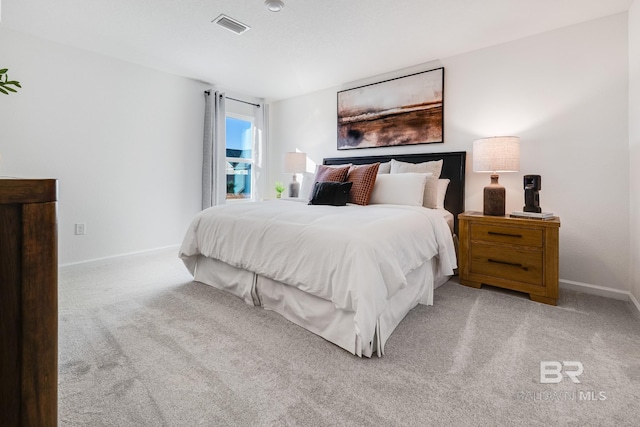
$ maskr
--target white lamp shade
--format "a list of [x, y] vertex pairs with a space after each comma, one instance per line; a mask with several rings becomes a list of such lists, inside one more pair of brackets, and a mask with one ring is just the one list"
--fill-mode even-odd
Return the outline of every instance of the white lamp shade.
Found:
[[286, 152], [284, 160], [284, 168], [286, 173], [301, 173], [306, 171], [306, 160], [307, 158], [306, 153], [296, 152]]
[[474, 141], [473, 146], [473, 172], [490, 172], [494, 173], [501, 172], [519, 172], [520, 146], [518, 137], [510, 136], [501, 136], [497, 137], [484, 138]]

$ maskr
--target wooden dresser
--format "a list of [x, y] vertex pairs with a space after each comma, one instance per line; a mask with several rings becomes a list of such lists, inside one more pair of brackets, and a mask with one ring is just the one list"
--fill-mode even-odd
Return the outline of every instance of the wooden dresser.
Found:
[[504, 216], [486, 216], [478, 212], [466, 212], [458, 216], [460, 233], [459, 254], [459, 270], [460, 282], [464, 285], [478, 288], [485, 284], [528, 293], [533, 301], [556, 305], [558, 297], [559, 233], [560, 221], [558, 217], [547, 220], [512, 218]]
[[0, 179], [0, 426], [57, 426], [57, 421], [58, 316], [57, 311], [57, 180]]

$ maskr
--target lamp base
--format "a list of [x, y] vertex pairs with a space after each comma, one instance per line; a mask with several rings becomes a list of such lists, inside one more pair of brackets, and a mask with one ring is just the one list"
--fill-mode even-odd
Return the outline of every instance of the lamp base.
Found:
[[505, 216], [505, 188], [498, 183], [499, 176], [496, 174], [491, 174], [491, 184], [485, 187], [484, 188], [484, 199], [483, 214], [489, 216]]
[[289, 185], [289, 197], [292, 198], [298, 198], [299, 196], [300, 187], [300, 183], [296, 181], [295, 176], [294, 174], [294, 178], [293, 180]]

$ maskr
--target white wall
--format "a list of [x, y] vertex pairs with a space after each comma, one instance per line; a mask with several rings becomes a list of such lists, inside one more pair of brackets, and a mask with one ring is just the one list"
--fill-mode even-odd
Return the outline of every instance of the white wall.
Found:
[[[629, 280], [629, 175], [627, 123], [628, 107], [627, 17], [625, 13], [422, 65], [303, 96], [274, 103], [271, 110], [272, 149], [270, 182], [290, 179], [282, 173], [282, 156], [275, 153], [298, 149], [308, 154], [312, 163], [321, 163], [323, 157], [413, 152], [468, 151], [466, 198], [466, 210], [482, 210], [482, 188], [490, 182], [488, 175], [473, 173], [471, 167], [472, 141], [480, 137], [515, 134], [521, 137], [521, 172], [516, 174], [502, 174], [500, 181], [507, 189], [507, 211], [520, 210], [523, 205], [522, 174], [538, 174], [542, 175], [541, 207], [561, 216], [560, 247], [560, 278], [566, 283], [590, 284], [627, 292]], [[445, 66], [445, 143], [398, 148], [382, 148], [339, 152], [336, 148], [336, 91], [433, 68]]]
[[631, 209], [630, 213], [631, 269], [631, 291], [639, 310], [640, 308], [640, 179], [640, 59], [640, 0], [635, 0], [629, 11], [629, 127], [630, 175], [630, 197]]
[[[10, 77], [20, 81], [24, 88], [17, 93], [7, 96], [0, 94], [0, 175], [24, 177], [50, 177], [59, 179], [59, 263], [65, 264], [179, 244], [192, 216], [200, 209], [201, 152], [204, 106], [204, 84], [11, 31], [0, 26], [0, 66], [9, 68]], [[74, 223], [86, 223], [86, 236], [74, 236]]]

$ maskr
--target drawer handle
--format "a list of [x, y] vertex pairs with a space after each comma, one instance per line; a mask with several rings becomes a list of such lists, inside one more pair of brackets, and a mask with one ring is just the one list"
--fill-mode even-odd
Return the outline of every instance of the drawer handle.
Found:
[[488, 231], [489, 236], [490, 235], [494, 235], [511, 237], [522, 238], [522, 235], [520, 234], [516, 234], [502, 233], [498, 232]]
[[528, 267], [521, 265], [523, 264], [518, 263], [514, 263], [503, 261], [491, 259], [488, 259], [488, 262], [493, 263], [501, 264], [516, 267], [521, 268], [525, 271], [528, 271]]

